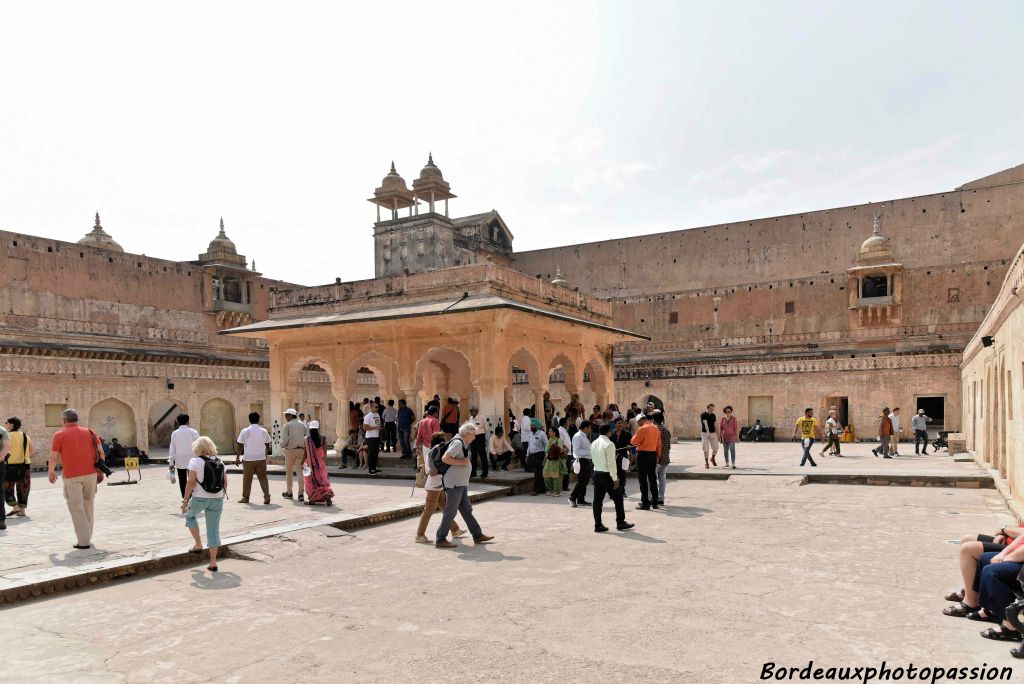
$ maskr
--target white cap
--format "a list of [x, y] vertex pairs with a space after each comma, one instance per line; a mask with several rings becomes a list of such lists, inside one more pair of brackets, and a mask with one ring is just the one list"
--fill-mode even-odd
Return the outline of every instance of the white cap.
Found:
[[293, 408], [287, 408], [289, 409], [285, 410], [284, 415], [298, 416], [298, 412]]
[[308, 427], [310, 429], [319, 429], [320, 425], [318, 421], [314, 420], [309, 422]]

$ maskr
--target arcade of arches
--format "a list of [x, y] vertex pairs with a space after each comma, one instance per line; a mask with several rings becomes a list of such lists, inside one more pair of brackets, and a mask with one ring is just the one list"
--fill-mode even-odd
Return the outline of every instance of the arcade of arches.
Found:
[[[410, 318], [398, 325], [392, 320], [360, 320], [334, 325], [295, 325], [294, 321], [272, 321], [237, 330], [238, 334], [266, 337], [269, 343], [271, 415], [278, 421], [284, 408], [295, 405], [300, 388], [300, 374], [312, 364], [329, 378], [331, 396], [340, 404], [363, 396], [405, 399], [418, 415], [434, 394], [459, 400], [464, 420], [471, 405], [476, 405], [491, 428], [506, 424], [510, 409], [520, 412], [525, 405], [542, 404], [544, 392], [550, 392], [557, 406], [568, 402], [570, 394], [579, 394], [582, 400], [604, 405], [615, 399], [611, 362], [612, 344], [631, 334], [581, 320], [571, 321], [509, 308], [489, 308]], [[338, 412], [332, 427], [339, 438], [347, 432], [344, 412]]]

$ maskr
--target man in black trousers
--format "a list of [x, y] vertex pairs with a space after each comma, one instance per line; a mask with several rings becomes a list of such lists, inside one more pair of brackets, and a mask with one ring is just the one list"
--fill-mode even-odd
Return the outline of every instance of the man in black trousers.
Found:
[[593, 462], [591, 456], [591, 442], [590, 437], [593, 425], [590, 421], [584, 420], [580, 425], [578, 430], [572, 438], [572, 444], [573, 456], [580, 465], [580, 469], [575, 486], [569, 496], [569, 505], [574, 508], [578, 505], [588, 505], [585, 496], [593, 467]]
[[615, 445], [608, 437], [611, 425], [603, 424], [598, 427], [599, 437], [592, 443], [590, 453], [594, 471], [593, 513], [595, 524], [595, 532], [599, 533], [609, 531], [602, 523], [602, 505], [606, 494], [611, 498], [615, 506], [616, 516], [616, 528], [621, 531], [631, 529], [634, 525], [625, 521], [623, 498], [620, 488], [617, 475]]

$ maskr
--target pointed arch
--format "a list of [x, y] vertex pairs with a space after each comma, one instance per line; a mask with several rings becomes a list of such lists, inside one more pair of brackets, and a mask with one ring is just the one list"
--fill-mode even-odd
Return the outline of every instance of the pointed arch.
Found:
[[127, 447], [137, 446], [136, 424], [134, 411], [130, 405], [115, 398], [109, 397], [93, 405], [89, 411], [88, 422], [88, 427], [94, 430], [104, 441], [109, 442], [115, 438], [123, 445]]

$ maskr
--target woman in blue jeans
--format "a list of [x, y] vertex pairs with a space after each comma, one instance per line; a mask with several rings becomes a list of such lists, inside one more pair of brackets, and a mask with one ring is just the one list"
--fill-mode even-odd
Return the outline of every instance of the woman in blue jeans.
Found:
[[228, 478], [225, 470], [223, 477], [223, 486], [219, 491], [213, 492], [207, 491], [203, 486], [207, 459], [213, 459], [223, 470], [223, 465], [217, 457], [217, 448], [209, 437], [201, 437], [192, 444], [193, 457], [188, 463], [188, 479], [180, 511], [185, 514], [185, 523], [193, 538], [196, 545], [190, 551], [199, 552], [203, 549], [197, 516], [202, 512], [205, 518], [210, 559], [207, 569], [213, 572], [217, 571], [217, 559], [218, 549], [221, 544], [219, 533], [219, 525], [228, 486]]

